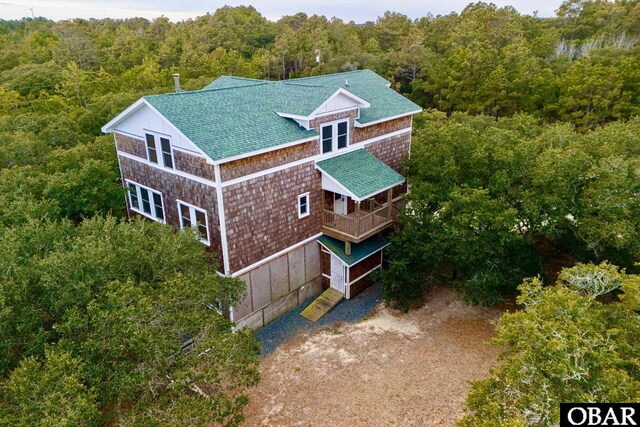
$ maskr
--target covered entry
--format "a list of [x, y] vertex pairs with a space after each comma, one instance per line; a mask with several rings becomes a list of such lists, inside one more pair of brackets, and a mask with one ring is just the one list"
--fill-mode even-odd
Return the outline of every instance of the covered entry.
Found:
[[360, 243], [351, 245], [351, 255], [347, 255], [345, 251], [345, 242], [339, 240], [323, 234], [318, 240], [321, 247], [321, 257], [323, 284], [325, 288], [342, 289], [346, 299], [351, 298], [371, 284], [370, 275], [382, 266], [383, 250], [390, 243], [383, 237], [372, 237]]

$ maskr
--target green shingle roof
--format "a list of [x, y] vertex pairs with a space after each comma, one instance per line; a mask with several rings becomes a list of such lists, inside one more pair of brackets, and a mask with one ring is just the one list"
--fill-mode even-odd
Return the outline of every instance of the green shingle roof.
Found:
[[331, 252], [337, 256], [350, 267], [388, 245], [388, 241], [383, 237], [373, 236], [366, 240], [358, 244], [351, 243], [351, 256], [347, 256], [345, 252], [345, 243], [344, 242], [326, 235], [323, 235], [317, 240]]
[[149, 103], [213, 160], [221, 160], [317, 136], [317, 132], [305, 129], [291, 119], [281, 117], [277, 113], [308, 116], [341, 87], [370, 103], [370, 107], [361, 109], [359, 122], [363, 124], [419, 110], [418, 106], [389, 88], [386, 80], [369, 70], [358, 71], [313, 77], [272, 82], [268, 81], [225, 76], [219, 78], [201, 90], [148, 96], [143, 97]]
[[203, 90], [216, 89], [236, 87], [249, 86], [266, 83], [264, 80], [253, 79], [231, 76], [221, 76], [211, 83], [203, 88]]
[[404, 177], [380, 160], [363, 149], [359, 149], [341, 155], [317, 162], [316, 165], [319, 169], [349, 191], [357, 199], [363, 199], [369, 197], [382, 191], [404, 182]]

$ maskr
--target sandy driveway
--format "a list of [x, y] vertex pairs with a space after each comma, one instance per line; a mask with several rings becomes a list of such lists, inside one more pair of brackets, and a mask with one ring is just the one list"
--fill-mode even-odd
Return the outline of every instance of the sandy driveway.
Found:
[[497, 350], [487, 343], [495, 330], [491, 322], [500, 317], [501, 310], [467, 306], [451, 289], [435, 289], [429, 296], [425, 307], [405, 315], [382, 307], [366, 321], [301, 334], [278, 348], [262, 361], [260, 369], [262, 377], [260, 385], [251, 391], [245, 426], [385, 426], [389, 425], [450, 426], [461, 416], [465, 397], [469, 389], [468, 381], [486, 377], [490, 368], [496, 365]]

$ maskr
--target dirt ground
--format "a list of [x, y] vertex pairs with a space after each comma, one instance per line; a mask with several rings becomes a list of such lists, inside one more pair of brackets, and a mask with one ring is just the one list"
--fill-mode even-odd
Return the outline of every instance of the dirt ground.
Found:
[[261, 384], [250, 392], [250, 403], [246, 411], [246, 426], [451, 426], [462, 416], [464, 400], [469, 389], [469, 381], [486, 377], [490, 368], [495, 367], [498, 350], [487, 343], [495, 332], [493, 322], [499, 318], [503, 310], [468, 306], [450, 289], [439, 288], [432, 291], [421, 309], [404, 314], [382, 307], [361, 323], [339, 325], [332, 328], [300, 334], [278, 348], [261, 362]]

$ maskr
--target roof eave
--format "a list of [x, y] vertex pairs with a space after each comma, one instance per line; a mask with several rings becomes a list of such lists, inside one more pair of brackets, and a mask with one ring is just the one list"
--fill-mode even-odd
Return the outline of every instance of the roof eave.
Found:
[[422, 107], [420, 109], [411, 111], [406, 113], [402, 113], [397, 115], [383, 118], [376, 120], [370, 122], [362, 123], [355, 121], [355, 128], [362, 128], [388, 121], [408, 116], [412, 115], [417, 114], [423, 111]]
[[146, 101], [142, 98], [140, 98], [126, 109], [119, 114], [110, 121], [101, 127], [101, 131], [106, 134], [113, 132], [115, 125], [127, 117], [132, 113], [136, 111], [144, 105]]

